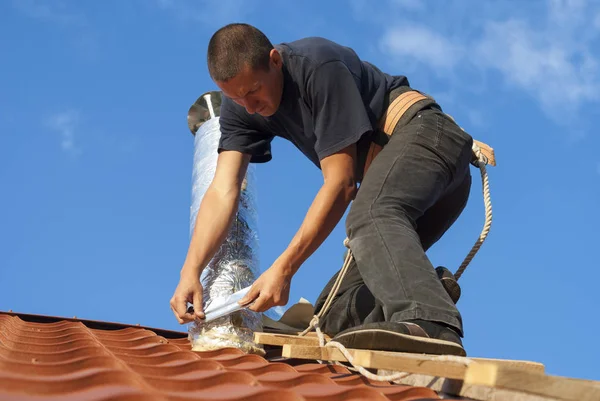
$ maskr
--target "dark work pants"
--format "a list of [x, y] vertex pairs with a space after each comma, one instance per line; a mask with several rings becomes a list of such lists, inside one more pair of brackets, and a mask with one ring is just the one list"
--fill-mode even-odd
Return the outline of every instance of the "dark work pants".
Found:
[[[438, 109], [428, 109], [420, 112], [403, 127], [397, 127], [389, 141], [372, 163], [351, 206], [346, 223], [347, 236], [354, 260], [331, 307], [322, 320], [321, 326], [326, 333], [332, 336], [343, 330], [364, 323], [418, 319], [441, 322], [451, 326], [463, 336], [461, 315], [443, 287], [425, 252], [445, 233], [461, 214], [467, 202], [471, 185], [470, 163], [472, 155], [472, 137], [455, 124], [452, 120]], [[335, 274], [323, 290], [316, 303], [316, 311], [320, 310], [338, 273]]]

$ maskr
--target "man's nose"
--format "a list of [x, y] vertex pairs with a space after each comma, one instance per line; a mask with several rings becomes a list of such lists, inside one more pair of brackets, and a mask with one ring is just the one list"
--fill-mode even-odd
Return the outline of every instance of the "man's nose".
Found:
[[257, 102], [251, 99], [247, 99], [245, 100], [244, 101], [244, 106], [249, 114], [253, 114], [256, 112], [257, 108]]

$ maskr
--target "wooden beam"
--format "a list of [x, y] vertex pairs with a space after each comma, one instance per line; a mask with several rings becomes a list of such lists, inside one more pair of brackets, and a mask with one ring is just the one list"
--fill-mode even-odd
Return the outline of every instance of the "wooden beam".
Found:
[[[315, 346], [319, 347], [319, 341], [315, 333], [309, 333], [305, 336], [301, 336], [284, 334], [278, 334], [270, 333], [256, 332], [254, 335], [254, 342], [258, 344], [267, 345], [282, 346], [288, 344], [292, 345]], [[327, 342], [329, 339], [329, 337], [325, 336]]]
[[[294, 345], [319, 346], [319, 340], [316, 332], [308, 332], [305, 336], [301, 336], [294, 334], [273, 333], [259, 332], [254, 332], [254, 340], [257, 344], [281, 346], [287, 344]], [[332, 339], [328, 336], [324, 335], [326, 341], [330, 341]]]
[[[459, 380], [466, 386], [495, 388], [566, 401], [593, 401], [600, 400], [600, 382], [548, 375], [544, 375], [544, 365], [536, 362], [478, 358], [458, 357], [442, 358], [432, 355], [348, 349], [356, 365], [391, 372], [403, 372], [426, 375], [433, 377]], [[347, 362], [345, 357], [338, 348], [284, 344], [282, 352], [283, 357], [290, 358]]]
[[[355, 364], [366, 368], [383, 369], [398, 371], [431, 375], [457, 379], [462, 379], [466, 372], [466, 366], [464, 362], [462, 363], [454, 361], [436, 361], [430, 356], [411, 354], [405, 354], [380, 351], [373, 351], [349, 349], [351, 355]], [[346, 358], [341, 351], [333, 347], [312, 347], [293, 345], [283, 345], [282, 357], [302, 359], [327, 360], [330, 361], [347, 362]]]
[[[422, 373], [435, 374], [430, 368], [442, 367], [448, 369], [456, 370], [457, 374], [455, 378], [463, 378], [466, 371], [467, 365], [480, 364], [490, 364], [494, 366], [505, 367], [542, 373], [544, 372], [544, 365], [540, 363], [527, 361], [508, 360], [481, 358], [457, 357], [455, 356], [449, 357], [419, 354], [361, 350], [354, 359], [354, 362], [363, 366], [369, 365], [374, 368], [391, 368], [401, 366], [407, 364], [412, 368], [412, 364], [416, 368], [424, 368]], [[443, 374], [436, 374], [444, 377], [451, 377]]]
[[540, 395], [568, 401], [595, 401], [600, 400], [600, 383], [592, 381], [580, 380], [557, 376], [546, 375], [534, 372], [527, 371], [502, 367], [491, 364], [486, 364], [481, 366], [469, 366], [465, 376], [464, 383], [518, 391], [526, 393]]
[[[348, 349], [356, 364], [368, 368], [385, 369], [415, 373], [419, 373], [458, 379], [462, 379], [466, 373], [467, 363], [489, 364], [540, 373], [544, 373], [544, 365], [536, 362], [482, 358], [473, 358], [457, 357], [445, 358], [432, 355], [379, 351]], [[282, 357], [293, 358], [347, 362], [346, 358], [337, 348], [299, 345], [283, 344]]]
[[[347, 362], [347, 360], [343, 354], [338, 349], [331, 347], [307, 346], [288, 344], [284, 344], [282, 351], [282, 357], [289, 358], [316, 360], [323, 360], [332, 361]], [[348, 350], [354, 357], [355, 350]]]
[[497, 359], [493, 358], [473, 357], [467, 357], [467, 359], [477, 362], [495, 365], [508, 368], [520, 369], [543, 374], [545, 371], [545, 365], [539, 362], [520, 360]]
[[[300, 337], [295, 335], [279, 334], [257, 332], [254, 336], [254, 341], [259, 344], [268, 345], [281, 346], [290, 345], [312, 347], [319, 347], [319, 341], [314, 332], [309, 333], [305, 336]], [[478, 362], [490, 363], [508, 367], [528, 370], [543, 373], [545, 368], [543, 364], [536, 362], [517, 360], [511, 360], [488, 358], [468, 357], [468, 359]], [[360, 350], [363, 354], [368, 352], [368, 356], [362, 358], [373, 358], [377, 359], [383, 356], [386, 361], [389, 356], [393, 358], [404, 355], [420, 355], [418, 354], [402, 353], [379, 351], [372, 351]], [[320, 351], [308, 349], [308, 359], [326, 359]], [[347, 361], [341, 353], [335, 352], [325, 355], [334, 355], [339, 358], [339, 361]], [[329, 337], [325, 335], [326, 341], [331, 341]], [[319, 358], [313, 358], [311, 356], [319, 356]], [[362, 361], [371, 365], [371, 362], [369, 362]], [[294, 352], [300, 352], [296, 348]]]
[[478, 145], [480, 149], [482, 154], [488, 159], [488, 164], [493, 165], [491, 166], [496, 166], [496, 162], [494, 149], [490, 146], [482, 142], [475, 140], [474, 139], [474, 143]]
[[[417, 387], [425, 387], [434, 390], [443, 398], [449, 398], [464, 397], [469, 400], [486, 401], [555, 401], [558, 399], [551, 397], [547, 397], [510, 390], [470, 384], [465, 384], [462, 380], [452, 379], [428, 375], [412, 374], [408, 376], [398, 379], [394, 383]], [[378, 374], [387, 375], [393, 374], [395, 371], [383, 370], [378, 370]]]

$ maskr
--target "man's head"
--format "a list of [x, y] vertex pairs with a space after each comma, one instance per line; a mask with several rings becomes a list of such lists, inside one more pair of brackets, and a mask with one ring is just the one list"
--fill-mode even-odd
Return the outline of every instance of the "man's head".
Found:
[[207, 59], [209, 72], [212, 78], [222, 91], [224, 95], [246, 108], [247, 112], [251, 114], [257, 113], [264, 116], [271, 116], [276, 112], [280, 104], [283, 90], [283, 77], [282, 68], [283, 62], [280, 54], [273, 46], [269, 40], [261, 31], [250, 25], [241, 23], [227, 25], [218, 30], [209, 41]]

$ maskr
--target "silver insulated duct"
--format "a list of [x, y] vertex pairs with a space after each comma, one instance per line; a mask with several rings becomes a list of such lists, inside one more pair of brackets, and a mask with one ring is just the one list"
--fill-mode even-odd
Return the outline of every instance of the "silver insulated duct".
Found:
[[[255, 188], [255, 167], [251, 164], [242, 185], [238, 211], [224, 243], [203, 271], [200, 278], [204, 292], [204, 309], [208, 308], [214, 299], [229, 296], [251, 285], [259, 275], [257, 223]], [[190, 223], [190, 239], [193, 232], [199, 207], [204, 196], [214, 176], [218, 155], [217, 150], [220, 137], [219, 119], [222, 96], [220, 91], [211, 91], [200, 96], [188, 111], [188, 126], [194, 137], [194, 148], [192, 182], [192, 193]], [[197, 320], [189, 325], [188, 332], [193, 351], [210, 350], [231, 347], [239, 348], [248, 353], [263, 353], [263, 348], [253, 342], [253, 332], [262, 330], [262, 315], [245, 309], [209, 322]]]

